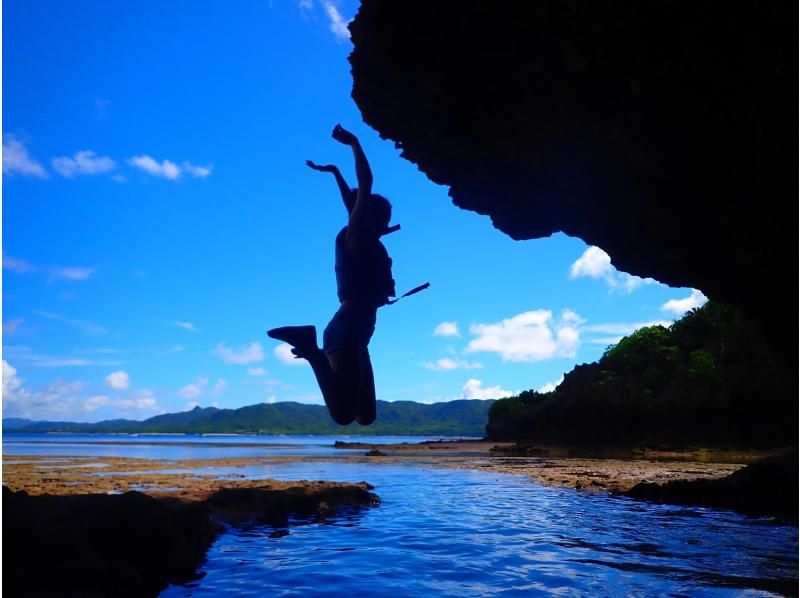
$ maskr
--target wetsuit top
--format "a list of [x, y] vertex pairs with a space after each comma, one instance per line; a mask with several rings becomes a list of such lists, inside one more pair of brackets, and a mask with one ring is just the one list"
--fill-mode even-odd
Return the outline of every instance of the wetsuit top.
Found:
[[386, 249], [379, 239], [365, 241], [360, 244], [357, 252], [349, 251], [344, 238], [348, 227], [344, 227], [337, 235], [335, 245], [335, 268], [337, 284], [337, 292], [340, 302], [347, 300], [364, 300], [378, 307], [386, 304], [389, 298], [395, 296], [395, 286], [391, 271], [392, 261]]

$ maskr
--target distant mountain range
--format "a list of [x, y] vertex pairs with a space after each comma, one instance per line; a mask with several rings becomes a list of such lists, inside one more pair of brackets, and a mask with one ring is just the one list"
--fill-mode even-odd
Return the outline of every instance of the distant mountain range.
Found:
[[268, 404], [263, 403], [235, 409], [204, 408], [196, 407], [190, 411], [160, 415], [142, 421], [119, 419], [90, 423], [35, 421], [19, 418], [2, 419], [3, 432], [137, 433], [231, 433], [349, 435], [430, 435], [483, 437], [492, 400], [455, 400], [455, 401], [425, 404], [408, 401], [389, 402], [377, 401], [377, 421], [369, 426], [353, 425], [342, 427], [333, 422], [324, 406], [287, 402]]

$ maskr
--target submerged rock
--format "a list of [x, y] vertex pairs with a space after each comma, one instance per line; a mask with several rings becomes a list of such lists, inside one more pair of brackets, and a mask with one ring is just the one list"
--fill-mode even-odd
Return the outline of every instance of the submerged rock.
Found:
[[3, 540], [7, 549], [3, 552], [3, 589], [12, 596], [155, 596], [170, 583], [181, 583], [194, 578], [208, 548], [223, 527], [218, 522], [234, 523], [244, 521], [283, 523], [292, 515], [304, 517], [328, 515], [343, 507], [355, 507], [378, 504], [378, 499], [367, 484], [341, 484], [326, 482], [303, 482], [278, 490], [269, 486], [218, 490], [203, 500], [188, 501], [165, 497], [155, 498], [139, 492], [129, 492], [119, 495], [90, 494], [61, 496], [49, 495], [32, 496], [23, 491], [14, 492], [3, 486]]
[[751, 515], [779, 515], [797, 518], [798, 512], [798, 452], [794, 451], [779, 456], [762, 459], [721, 479], [713, 480], [675, 481], [662, 484], [652, 483], [641, 483], [622, 494], [634, 498], [681, 505], [696, 505], [717, 508], [727, 508]]

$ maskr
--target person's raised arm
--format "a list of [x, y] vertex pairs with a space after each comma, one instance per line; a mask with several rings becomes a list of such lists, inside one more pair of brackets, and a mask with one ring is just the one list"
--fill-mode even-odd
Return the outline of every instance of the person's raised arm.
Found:
[[356, 194], [355, 190], [351, 189], [339, 170], [335, 165], [319, 165], [308, 159], [305, 163], [311, 168], [318, 171], [332, 173], [334, 176], [344, 204], [349, 214], [351, 213], [355, 205], [356, 199]]
[[369, 234], [371, 225], [367, 203], [371, 196], [373, 179], [370, 167], [366, 157], [356, 136], [337, 124], [332, 133], [333, 138], [342, 143], [351, 147], [354, 157], [358, 187], [355, 204], [350, 214], [347, 233], [348, 241], [352, 242], [364, 235]]

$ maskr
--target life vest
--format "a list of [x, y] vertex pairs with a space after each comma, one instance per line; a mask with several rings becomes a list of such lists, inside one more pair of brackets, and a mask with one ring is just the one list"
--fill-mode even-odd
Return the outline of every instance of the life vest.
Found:
[[347, 300], [360, 300], [367, 301], [379, 307], [388, 303], [390, 297], [394, 297], [396, 293], [391, 271], [392, 261], [385, 247], [378, 238], [361, 241], [357, 252], [350, 251], [345, 243], [346, 226], [336, 235], [335, 248], [335, 269], [337, 285], [337, 292], [340, 302]]

